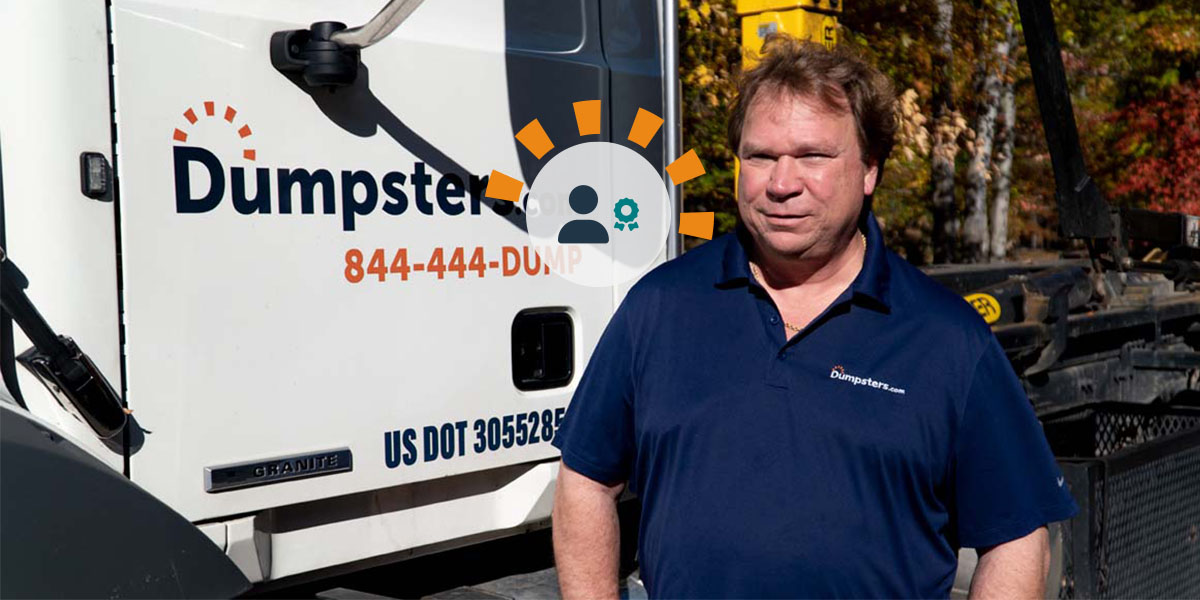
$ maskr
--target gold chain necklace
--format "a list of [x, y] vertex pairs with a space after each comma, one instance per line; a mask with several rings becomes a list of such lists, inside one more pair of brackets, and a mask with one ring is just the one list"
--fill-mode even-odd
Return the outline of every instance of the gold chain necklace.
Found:
[[[761, 283], [765, 285], [765, 278], [762, 274], [761, 270], [751, 261], [749, 265], [755, 278]], [[793, 332], [797, 333], [801, 332], [801, 328], [794, 325], [781, 318], [786, 329]], [[866, 236], [859, 230], [859, 236], [862, 241], [864, 248], [864, 260], [867, 246]]]

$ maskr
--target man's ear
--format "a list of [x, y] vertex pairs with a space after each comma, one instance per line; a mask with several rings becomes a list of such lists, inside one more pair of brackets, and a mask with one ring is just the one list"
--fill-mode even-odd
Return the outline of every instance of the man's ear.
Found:
[[873, 160], [867, 164], [867, 168], [864, 174], [863, 187], [863, 194], [868, 197], [872, 195], [876, 187], [879, 177], [879, 164]]

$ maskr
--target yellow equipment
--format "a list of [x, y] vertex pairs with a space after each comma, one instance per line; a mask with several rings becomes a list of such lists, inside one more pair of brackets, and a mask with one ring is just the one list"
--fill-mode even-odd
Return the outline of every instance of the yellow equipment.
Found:
[[798, 38], [822, 43], [831, 48], [837, 43], [837, 16], [842, 10], [843, 0], [738, 0], [737, 12], [742, 18], [742, 46], [744, 50], [743, 67], [747, 67], [756, 62], [754, 58], [761, 49], [764, 38], [771, 33], [782, 32]]
[[[837, 42], [837, 16], [842, 10], [844, 0], [738, 0], [737, 11], [742, 18], [742, 29], [743, 69], [751, 67], [761, 51], [764, 38], [771, 33], [782, 32], [798, 38], [822, 43], [831, 49]], [[734, 171], [734, 190], [739, 189], [740, 162], [735, 156]]]

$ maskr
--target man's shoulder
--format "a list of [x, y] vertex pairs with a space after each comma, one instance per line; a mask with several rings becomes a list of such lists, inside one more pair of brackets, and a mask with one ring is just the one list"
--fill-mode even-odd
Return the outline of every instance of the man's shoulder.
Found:
[[692, 306], [702, 300], [701, 296], [716, 289], [714, 285], [720, 276], [727, 243], [737, 243], [731, 234], [723, 234], [675, 258], [658, 265], [640, 278], [628, 291], [621, 302], [618, 312], [635, 324], [638, 330], [645, 331], [654, 315], [660, 315], [669, 310], [678, 311], [680, 307]]
[[657, 266], [641, 278], [630, 291], [636, 290], [640, 293], [681, 291], [687, 289], [707, 289], [716, 283], [721, 274], [723, 262], [728, 245], [737, 242], [733, 233], [726, 233]]
[[992, 335], [991, 329], [974, 308], [959, 295], [934, 280], [922, 271], [889, 250], [888, 257], [891, 276], [891, 296], [894, 309], [904, 316], [917, 319], [930, 328], [930, 332], [939, 335], [960, 335], [966, 337], [963, 341], [978, 349], [989, 341]]

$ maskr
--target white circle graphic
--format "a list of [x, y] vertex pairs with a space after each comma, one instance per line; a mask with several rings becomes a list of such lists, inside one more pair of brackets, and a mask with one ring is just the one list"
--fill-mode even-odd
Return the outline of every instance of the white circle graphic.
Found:
[[527, 201], [526, 222], [531, 245], [552, 271], [571, 282], [591, 287], [606, 287], [629, 281], [643, 274], [663, 251], [671, 221], [670, 197], [660, 173], [633, 149], [609, 142], [588, 142], [571, 147], [559, 153], [542, 168], [530, 188]]

